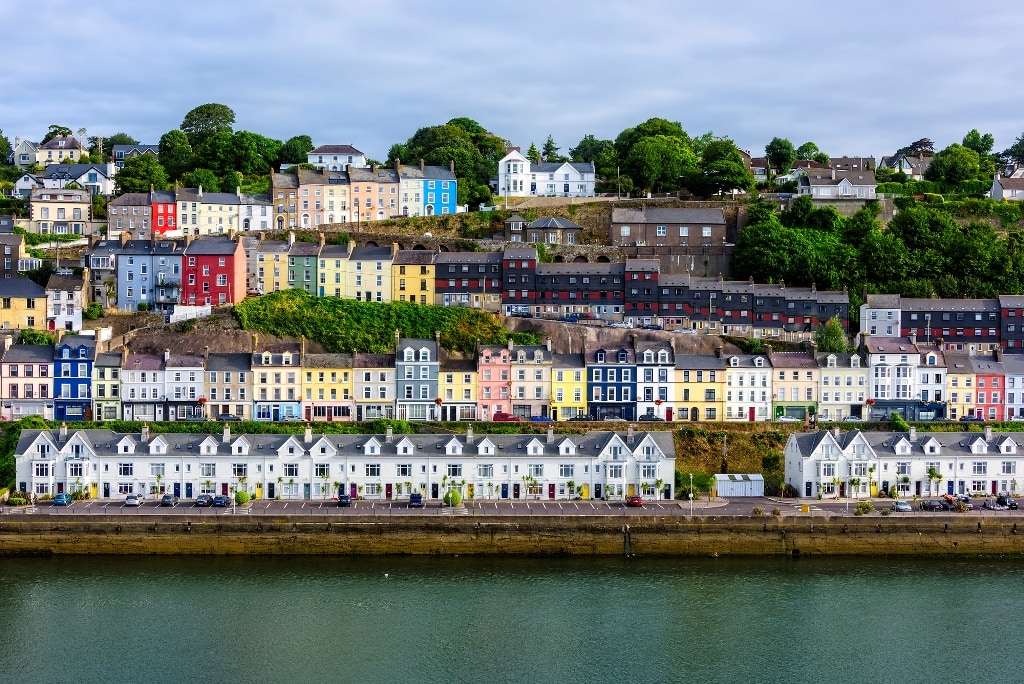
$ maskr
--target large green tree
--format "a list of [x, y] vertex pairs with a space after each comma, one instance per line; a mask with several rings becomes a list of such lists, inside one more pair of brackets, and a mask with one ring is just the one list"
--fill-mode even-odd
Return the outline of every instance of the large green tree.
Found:
[[544, 162], [557, 162], [566, 161], [567, 158], [558, 154], [560, 148], [554, 140], [552, 135], [549, 134], [545, 142], [541, 152]]
[[165, 171], [160, 162], [152, 155], [145, 154], [126, 159], [123, 166], [115, 176], [115, 194], [119, 195], [128, 192], [147, 192], [151, 189], [162, 190], [167, 187], [168, 181]]
[[6, 161], [7, 155], [11, 152], [12, 148], [10, 140], [4, 135], [2, 129], [0, 129], [0, 160]]
[[55, 124], [51, 124], [48, 128], [47, 132], [44, 136], [40, 144], [44, 144], [54, 138], [62, 135], [69, 137], [73, 135], [72, 129], [66, 126]]
[[689, 137], [679, 122], [672, 122], [665, 119], [654, 117], [632, 128], [624, 129], [617, 137], [614, 143], [619, 158], [623, 160], [628, 157], [634, 145], [642, 139], [646, 137], [662, 136], [679, 139], [685, 143], [689, 142]]
[[990, 154], [994, 145], [994, 136], [990, 133], [982, 134], [976, 129], [972, 129], [965, 136], [962, 142], [963, 146], [976, 152], [979, 156], [984, 157]]
[[235, 132], [232, 137], [228, 169], [221, 163], [222, 173], [226, 173], [231, 170], [235, 170], [245, 175], [265, 174], [278, 164], [278, 160], [282, 142], [244, 130]]
[[940, 181], [952, 185], [977, 178], [980, 170], [980, 159], [977, 152], [955, 142], [935, 155], [925, 173], [926, 180]]
[[837, 315], [819, 326], [815, 334], [815, 338], [818, 352], [839, 353], [844, 353], [849, 351], [849, 343], [842, 325]]
[[171, 180], [177, 180], [191, 168], [193, 155], [191, 145], [185, 133], [177, 128], [162, 135], [159, 142], [159, 159]]
[[179, 128], [187, 135], [191, 145], [194, 150], [202, 147], [208, 139], [218, 133], [226, 133], [231, 134], [235, 120], [235, 114], [231, 108], [226, 105], [217, 103], [207, 103], [194, 108], [186, 114]]
[[536, 164], [540, 163], [541, 159], [541, 154], [534, 143], [532, 141], [525, 155], [526, 158], [533, 163]]
[[642, 138], [633, 145], [625, 161], [625, 165], [637, 187], [655, 192], [674, 191], [679, 188], [680, 177], [695, 166], [696, 159], [686, 142], [679, 138], [660, 135], [655, 135]]
[[748, 192], [754, 185], [753, 175], [745, 165], [743, 157], [733, 142], [727, 138], [710, 142], [705, 148], [697, 168], [688, 170], [684, 175], [685, 186], [694, 194], [705, 197], [732, 191]]
[[1024, 132], [1021, 135], [1017, 137], [1012, 145], [1002, 152], [1002, 156], [1006, 161], [1024, 164]]
[[202, 168], [198, 168], [184, 175], [181, 180], [185, 187], [195, 188], [202, 187], [205, 192], [219, 192], [221, 188], [219, 179], [210, 169]]
[[797, 159], [797, 154], [792, 142], [786, 139], [775, 137], [765, 146], [765, 151], [770, 167], [774, 169], [780, 174], [786, 174], [792, 167], [793, 162]]
[[291, 138], [284, 142], [280, 149], [279, 158], [280, 163], [285, 164], [299, 164], [307, 161], [307, 154], [314, 149], [314, 146], [311, 137], [307, 135], [298, 135]]

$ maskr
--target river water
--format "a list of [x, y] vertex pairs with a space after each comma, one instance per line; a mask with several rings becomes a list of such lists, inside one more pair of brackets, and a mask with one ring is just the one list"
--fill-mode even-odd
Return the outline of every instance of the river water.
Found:
[[876, 559], [872, 558], [662, 559], [359, 558], [63, 557], [0, 560], [0, 671], [13, 682], [587, 682], [904, 682], [1014, 680], [1024, 644], [1017, 618], [1024, 612], [1024, 562], [993, 559]]

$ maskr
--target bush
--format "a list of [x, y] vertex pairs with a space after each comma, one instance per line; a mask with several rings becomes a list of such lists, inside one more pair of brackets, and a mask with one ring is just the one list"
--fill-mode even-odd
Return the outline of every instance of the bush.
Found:
[[771, 515], [777, 517], [781, 517], [782, 513], [780, 509], [778, 507], [774, 507], [771, 512]]
[[149, 307], [148, 303], [143, 302], [138, 304], [137, 308], [138, 312], [147, 312], [149, 311]]
[[881, 509], [880, 514], [884, 516], [887, 516], [891, 514], [891, 510], [888, 508], [885, 508]]
[[237, 491], [234, 496], [236, 505], [241, 505], [246, 503], [250, 501], [250, 495], [245, 491]]
[[17, 497], [10, 497], [7, 502], [9, 506], [22, 506], [26, 505], [27, 501], [25, 498]]
[[94, 320], [103, 316], [103, 307], [97, 302], [92, 302], [83, 310], [83, 317], [88, 320]]
[[765, 513], [763, 508], [759, 507], [754, 507], [752, 511], [752, 515], [755, 516], [763, 516]]
[[453, 489], [454, 490], [449, 490], [444, 494], [443, 501], [444, 505], [452, 506], [456, 506], [462, 503], [462, 496], [460, 492]]
[[855, 515], [864, 515], [869, 514], [874, 511], [874, 505], [867, 501], [863, 501], [858, 503], [855, 510]]

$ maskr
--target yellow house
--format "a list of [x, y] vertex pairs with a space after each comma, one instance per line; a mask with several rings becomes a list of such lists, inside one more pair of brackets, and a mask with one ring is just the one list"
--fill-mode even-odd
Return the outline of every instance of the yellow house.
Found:
[[175, 200], [178, 205], [178, 224], [186, 235], [222, 235], [238, 230], [241, 225], [241, 199], [237, 192], [207, 192], [201, 186], [197, 188], [175, 187]]
[[812, 352], [769, 352], [769, 360], [772, 366], [773, 418], [785, 417], [803, 420], [817, 413], [820, 370]]
[[391, 301], [392, 289], [392, 261], [397, 249], [397, 245], [381, 247], [370, 244], [364, 246], [352, 247], [349, 253], [347, 294], [346, 298], [362, 301], [370, 301], [386, 303]]
[[440, 364], [439, 375], [439, 397], [442, 401], [439, 408], [440, 421], [463, 421], [478, 420], [477, 407], [477, 362], [473, 359], [452, 359], [443, 357]]
[[45, 330], [47, 322], [46, 305], [47, 304], [46, 293], [43, 287], [32, 281], [24, 278], [8, 278], [0, 280], [0, 328], [7, 329], [28, 329]]
[[962, 417], [972, 415], [976, 405], [976, 377], [972, 363], [966, 355], [948, 352], [944, 352], [947, 367], [946, 384], [946, 395], [948, 399], [948, 419], [957, 420]]
[[399, 250], [395, 253], [392, 263], [392, 288], [391, 301], [407, 301], [422, 304], [434, 304], [435, 298], [434, 280], [435, 276], [435, 252], [426, 250]]
[[70, 234], [85, 235], [89, 233], [92, 204], [90, 191], [82, 189], [44, 189], [33, 190], [30, 195], [30, 231], [40, 234]]
[[288, 240], [261, 240], [255, 251], [257, 278], [257, 286], [265, 293], [288, 289], [288, 254], [290, 246]]
[[552, 353], [551, 387], [551, 419], [558, 421], [574, 420], [579, 416], [588, 416], [585, 360], [582, 354], [566, 354]]
[[317, 295], [321, 296], [342, 298], [346, 296], [346, 286], [348, 279], [349, 252], [352, 242], [346, 245], [326, 244], [321, 247], [319, 256], [318, 281]]
[[317, 354], [305, 353], [302, 357], [302, 372], [303, 418], [308, 421], [352, 421], [354, 416], [353, 355], [348, 353], [333, 353]]
[[670, 397], [670, 409], [666, 411], [665, 418], [669, 421], [721, 421], [725, 419], [726, 381], [726, 364], [724, 359], [716, 355], [698, 355], [676, 354], [674, 391]]
[[36, 150], [36, 165], [44, 167], [51, 164], [76, 163], [81, 159], [82, 155], [87, 153], [87, 149], [78, 139], [73, 136], [58, 135], [48, 141], [38, 146]]

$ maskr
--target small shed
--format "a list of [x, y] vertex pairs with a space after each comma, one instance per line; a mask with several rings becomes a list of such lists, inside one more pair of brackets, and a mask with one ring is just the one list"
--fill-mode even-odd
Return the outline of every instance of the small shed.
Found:
[[759, 474], [715, 474], [716, 494], [720, 497], [764, 497], [764, 477]]

